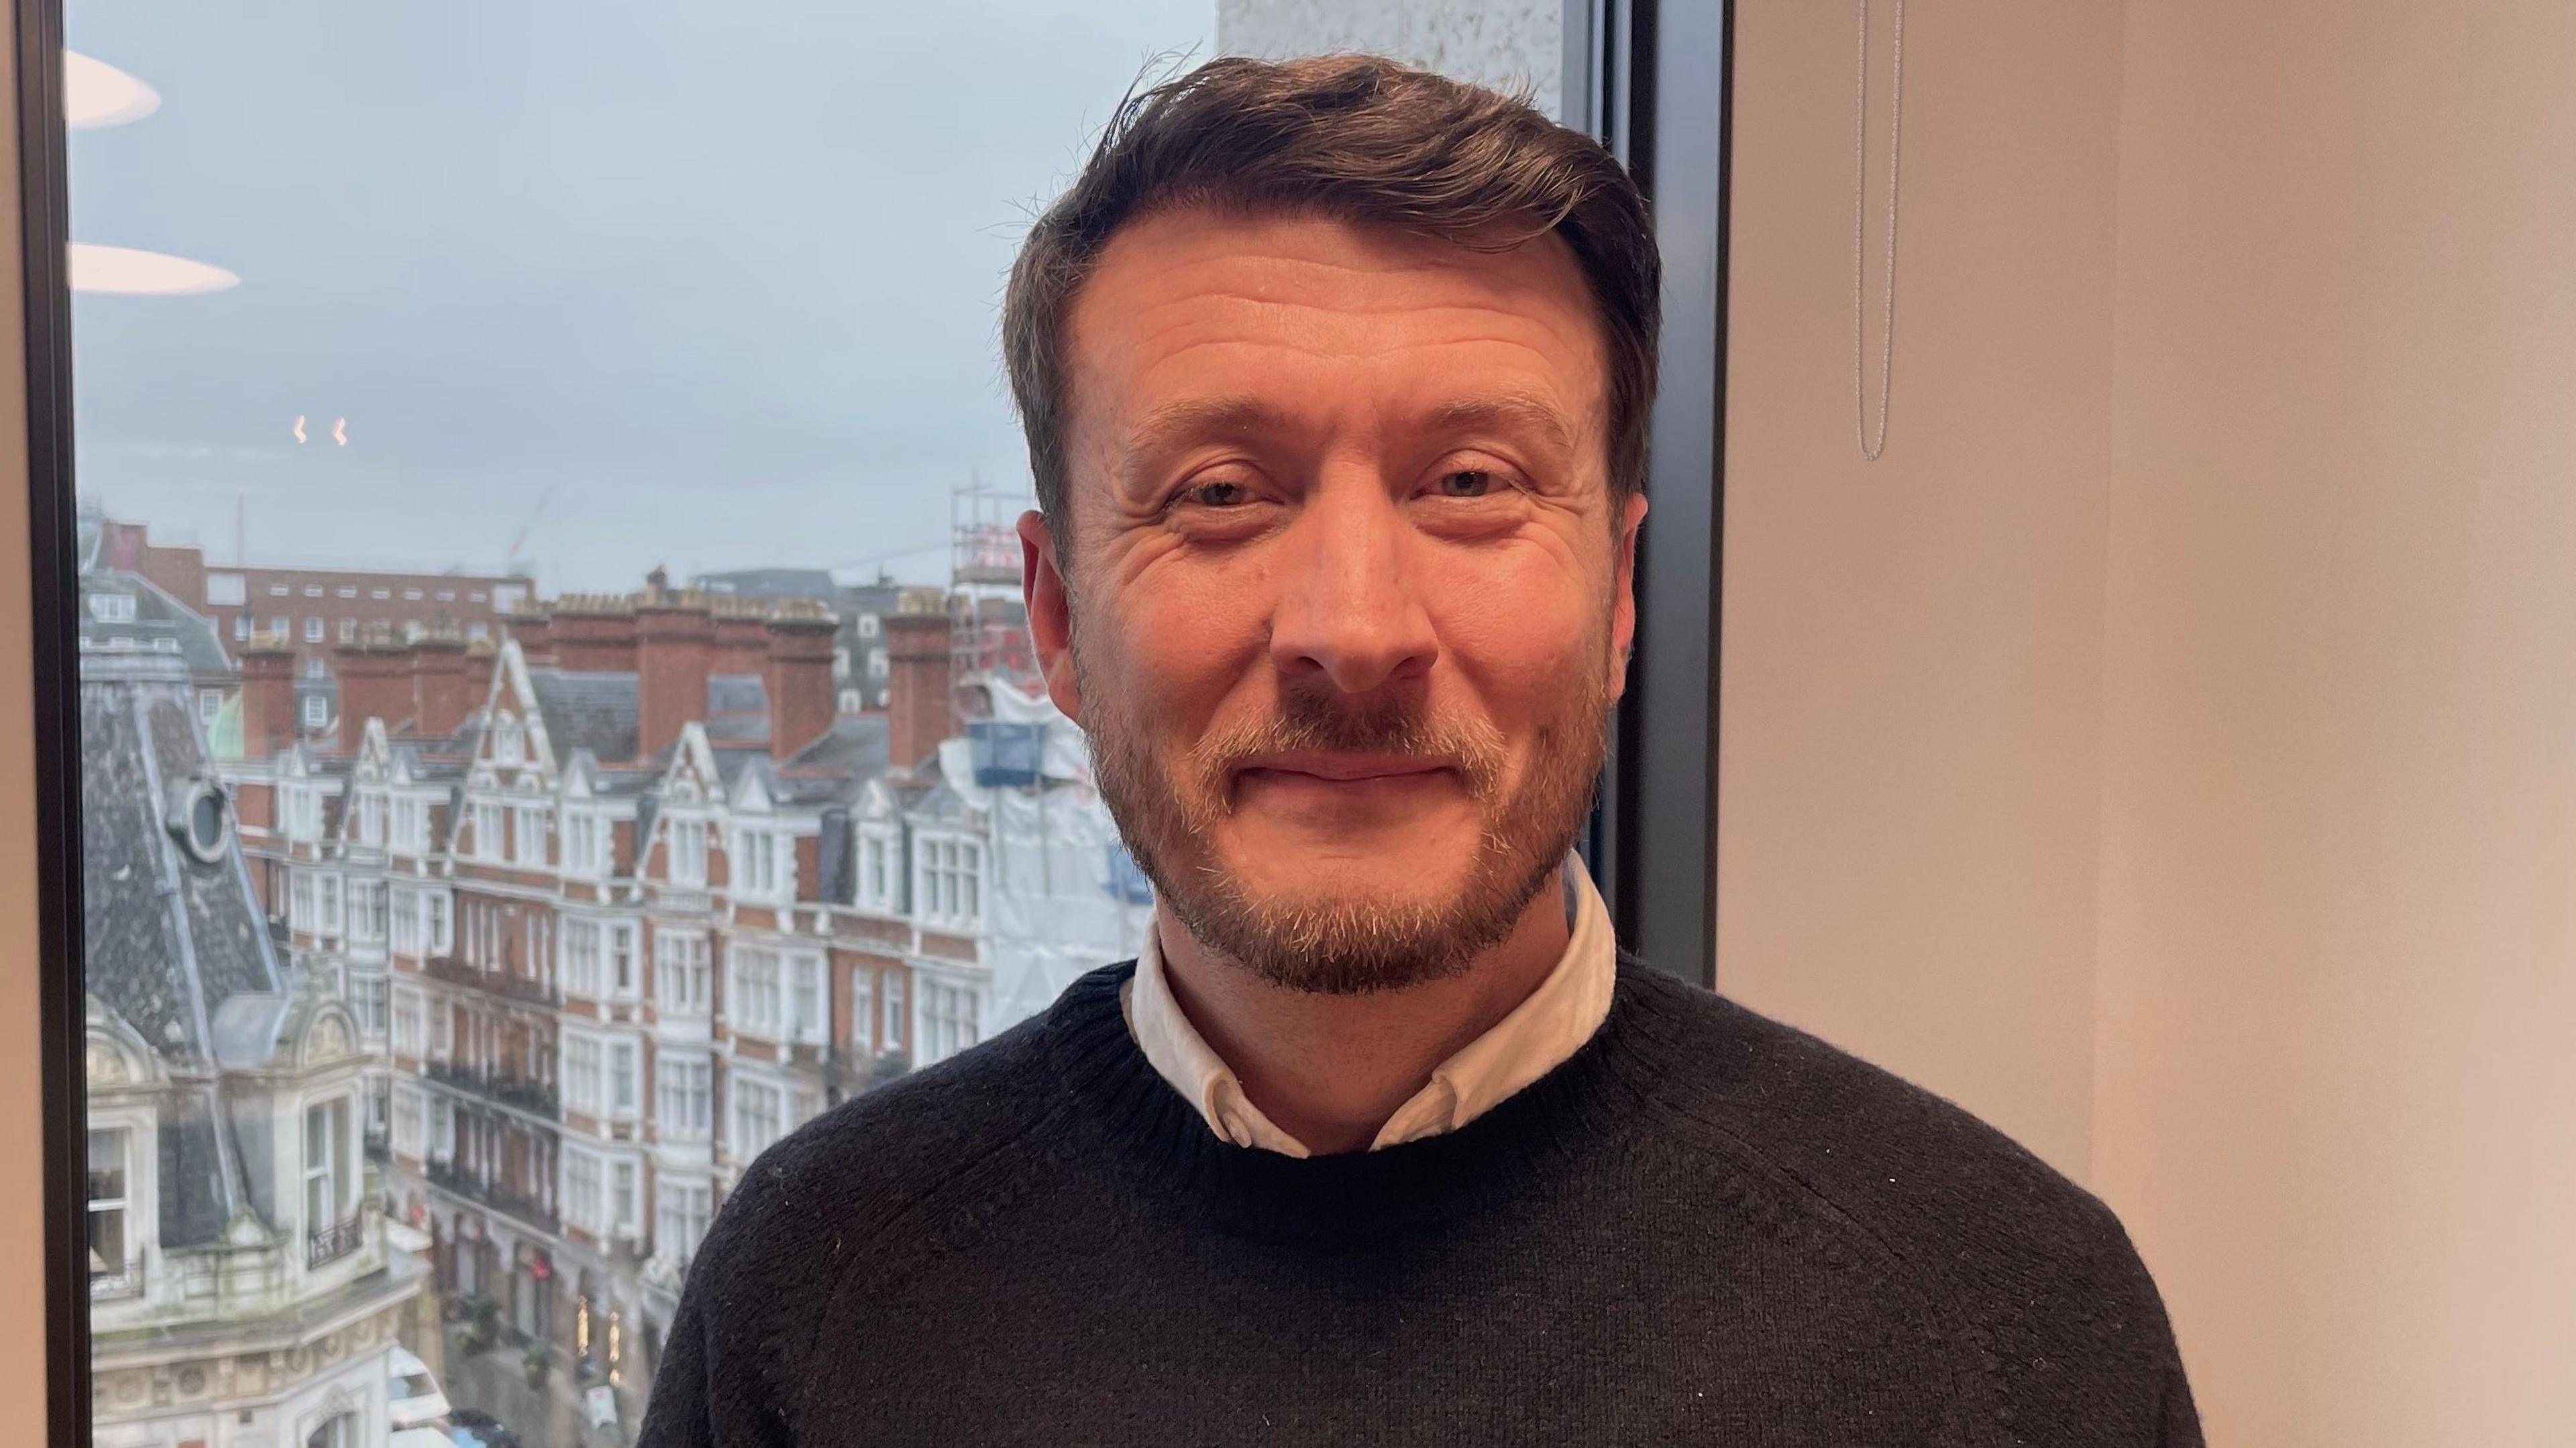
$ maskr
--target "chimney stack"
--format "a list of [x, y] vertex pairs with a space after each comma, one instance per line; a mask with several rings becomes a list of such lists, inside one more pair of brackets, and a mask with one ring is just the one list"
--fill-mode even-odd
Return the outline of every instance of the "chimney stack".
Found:
[[551, 628], [552, 618], [545, 605], [528, 600], [505, 623], [510, 636], [520, 644], [524, 660], [532, 667], [551, 666], [556, 660]]
[[795, 600], [781, 603], [767, 623], [767, 667], [765, 685], [770, 717], [769, 738], [773, 760], [785, 760], [831, 729], [836, 713], [833, 667], [839, 621], [819, 602]]
[[568, 672], [624, 672], [638, 669], [634, 603], [625, 598], [590, 595], [564, 596], [554, 601], [548, 633], [556, 666]]
[[648, 760], [674, 744], [689, 721], [705, 719], [708, 709], [708, 675], [715, 652], [713, 624], [706, 603], [695, 595], [669, 593], [655, 587], [636, 601], [633, 624], [638, 682], [637, 756]]
[[382, 720], [389, 730], [413, 716], [414, 690], [408, 647], [385, 634], [339, 646], [333, 652], [339, 687], [338, 741], [341, 752], [354, 755], [363, 737], [365, 724], [370, 717]]
[[296, 655], [292, 644], [278, 634], [258, 633], [240, 650], [243, 741], [244, 758], [254, 760], [267, 758], [286, 749], [296, 736], [294, 674]]
[[763, 675], [768, 670], [770, 651], [769, 610], [760, 602], [718, 597], [710, 599], [714, 633], [714, 654], [709, 672], [720, 675]]
[[425, 738], [442, 739], [452, 735], [483, 699], [471, 691], [467, 678], [465, 640], [451, 633], [424, 635], [412, 643], [414, 732]]
[[945, 613], [899, 613], [883, 617], [889, 664], [889, 767], [907, 771], [922, 763], [952, 731], [951, 621]]
[[464, 662], [465, 692], [469, 714], [482, 708], [490, 696], [499, 649], [487, 639], [468, 641]]

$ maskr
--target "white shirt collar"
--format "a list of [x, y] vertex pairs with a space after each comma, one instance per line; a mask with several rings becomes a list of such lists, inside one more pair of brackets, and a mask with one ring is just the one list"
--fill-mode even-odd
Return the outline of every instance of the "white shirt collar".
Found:
[[[1571, 902], [1570, 939], [1558, 963], [1532, 993], [1495, 1025], [1436, 1066], [1426, 1084], [1392, 1114], [1371, 1144], [1373, 1150], [1456, 1130], [1546, 1074], [1578, 1050], [1607, 1017], [1616, 977], [1615, 944], [1605, 904], [1579, 860], [1569, 856], [1564, 873]], [[1237, 1077], [1189, 1021], [1173, 994], [1154, 933], [1149, 931], [1133, 975], [1122, 991], [1122, 1008], [1132, 1036], [1154, 1069], [1189, 1101], [1217, 1134], [1237, 1145], [1305, 1158], [1309, 1148], [1269, 1120], [1245, 1094]]]

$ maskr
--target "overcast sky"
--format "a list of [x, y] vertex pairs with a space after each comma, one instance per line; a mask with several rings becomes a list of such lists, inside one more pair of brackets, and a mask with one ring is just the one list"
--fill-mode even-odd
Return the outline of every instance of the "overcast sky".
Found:
[[[71, 134], [73, 239], [171, 252], [238, 272], [238, 288], [196, 297], [79, 296], [74, 309], [80, 491], [228, 562], [241, 498], [251, 562], [494, 568], [524, 523], [544, 590], [630, 588], [658, 561], [681, 573], [761, 565], [854, 566], [882, 556], [901, 578], [944, 579], [950, 487], [972, 475], [1025, 490], [1027, 465], [994, 354], [999, 286], [1031, 206], [1061, 187], [1116, 99], [1153, 56], [1211, 49], [1213, 0], [755, 0], [460, 0], [396, 4], [309, 0], [67, 0], [70, 46], [135, 74], [162, 94], [161, 109], [138, 123]], [[349, 444], [329, 442], [331, 419], [346, 416]]]

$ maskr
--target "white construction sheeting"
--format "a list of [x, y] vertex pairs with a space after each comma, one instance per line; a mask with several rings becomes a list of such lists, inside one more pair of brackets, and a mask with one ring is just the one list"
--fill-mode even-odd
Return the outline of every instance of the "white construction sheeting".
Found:
[[1028, 782], [979, 783], [979, 742], [971, 737], [943, 742], [938, 759], [947, 784], [987, 822], [985, 942], [991, 982], [983, 1033], [986, 1038], [1046, 1009], [1070, 982], [1094, 968], [1136, 956], [1149, 930], [1153, 906], [1094, 784], [1085, 737], [1043, 694], [1028, 695], [997, 679], [987, 680], [996, 725], [1037, 727], [1034, 755], [1026, 751], [1027, 735], [1014, 727], [1009, 768], [996, 768], [991, 743], [985, 743], [982, 775]]

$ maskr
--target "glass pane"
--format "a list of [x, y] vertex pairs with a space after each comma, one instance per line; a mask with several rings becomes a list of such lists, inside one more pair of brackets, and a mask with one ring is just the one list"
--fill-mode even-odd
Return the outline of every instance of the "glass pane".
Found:
[[[818, 5], [408, 6], [65, 0], [68, 38], [89, 84], [71, 141], [83, 705], [93, 1108], [158, 1126], [90, 1134], [90, 1231], [100, 1441], [161, 1441], [150, 1393], [189, 1374], [232, 1384], [231, 1361], [327, 1304], [371, 1348], [299, 1367], [298, 1401], [446, 1397], [456, 1432], [538, 1448], [633, 1439], [689, 1262], [752, 1155], [814, 1113], [983, 1041], [1043, 1009], [1082, 971], [1136, 954], [1154, 906], [1091, 781], [1084, 739], [1036, 680], [1012, 523], [1030, 503], [1025, 444], [996, 380], [995, 304], [1025, 221], [1152, 57], [1342, 48], [1401, 39], [1371, 0], [1283, 8], [1206, 0], [824, 0]], [[202, 1261], [246, 1212], [276, 1237], [224, 1260], [275, 1289], [252, 1311], [155, 1264]], [[1512, 33], [1543, 40], [1490, 66], [1555, 95], [1556, 6], [1537, 5]], [[297, 1420], [314, 1448], [382, 1444], [381, 1422]], [[205, 816], [168, 824], [172, 788], [200, 779]], [[254, 1407], [249, 1386], [199, 1403], [219, 1425]], [[385, 1130], [351, 1120], [352, 1089], [392, 1104]]]

